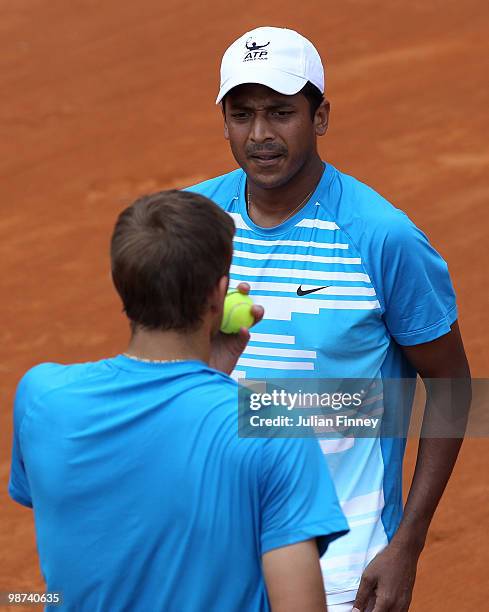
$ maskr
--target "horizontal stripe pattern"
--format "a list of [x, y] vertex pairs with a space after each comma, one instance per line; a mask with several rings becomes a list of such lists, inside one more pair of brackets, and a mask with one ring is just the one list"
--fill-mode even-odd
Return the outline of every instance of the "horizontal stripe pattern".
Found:
[[373, 512], [380, 511], [384, 506], [383, 490], [377, 490], [370, 493], [352, 498], [347, 501], [341, 503], [342, 509], [347, 518], [358, 515], [364, 515]]
[[374, 524], [378, 522], [380, 518], [381, 512], [366, 518], [357, 520], [352, 520], [348, 521], [350, 528], [352, 528], [367, 525]]
[[237, 366], [245, 366], [263, 369], [291, 370], [304, 371], [314, 371], [314, 362], [296, 362], [288, 361], [270, 360], [256, 359], [245, 357], [241, 357], [238, 362]]
[[[338, 225], [332, 221], [328, 221], [317, 219], [303, 219], [297, 223], [296, 223], [295, 227], [299, 227], [315, 229], [329, 230], [334, 231], [339, 229]], [[252, 229], [248, 226], [240, 213], [232, 212], [227, 212], [232, 218], [234, 222], [237, 229], [243, 229], [252, 231], [250, 230]]]
[[338, 230], [339, 228], [335, 222], [322, 220], [316, 218], [314, 219], [303, 219], [296, 224], [296, 227], [301, 227], [314, 229], [331, 230]]
[[286, 344], [295, 345], [295, 336], [290, 335], [270, 334], [259, 333], [255, 332], [251, 332], [251, 336], [250, 341], [253, 342], [274, 343], [279, 344]]
[[[267, 277], [292, 278], [324, 281], [333, 280], [371, 283], [368, 275], [364, 273], [352, 272], [343, 272], [316, 270], [304, 270], [285, 268], [256, 268], [232, 264], [230, 273], [242, 277], [258, 278]], [[239, 279], [245, 281], [245, 278]]]
[[248, 345], [243, 353], [245, 355], [254, 355], [278, 357], [299, 358], [310, 358], [315, 359], [317, 355], [316, 351], [293, 349], [285, 349], [273, 347], [261, 347]]
[[[253, 281], [249, 283], [252, 292], [256, 290], [280, 293], [294, 294], [297, 295], [297, 290], [300, 285], [303, 291], [307, 291], [318, 288], [317, 285], [311, 285], [298, 283], [296, 284], [272, 282], [260, 281]], [[320, 297], [321, 296], [341, 295], [346, 296], [368, 296], [372, 297], [376, 295], [375, 291], [372, 287], [354, 286], [340, 286], [330, 285], [324, 289], [314, 292], [314, 296]]]
[[251, 238], [239, 235], [234, 237], [234, 243], [247, 244], [258, 246], [275, 247], [287, 247], [289, 246], [294, 247], [322, 249], [336, 249], [345, 250], [349, 249], [349, 245], [346, 243], [326, 243], [310, 241], [311, 242], [296, 240], [267, 240]]
[[355, 439], [351, 437], [343, 437], [345, 438], [333, 439], [319, 439], [319, 443], [322, 451], [324, 455], [329, 454], [334, 454], [346, 451], [353, 447], [355, 443]]
[[331, 257], [299, 254], [281, 253], [269, 253], [265, 254], [259, 253], [254, 253], [243, 251], [239, 251], [235, 250], [232, 256], [247, 259], [263, 261], [265, 255], [267, 260], [291, 261], [317, 263], [338, 264], [355, 265], [359, 265], [362, 263], [360, 258], [350, 257]]
[[284, 298], [275, 296], [263, 295], [255, 295], [254, 298], [256, 302], [264, 307], [267, 319], [290, 321], [292, 313], [317, 314], [323, 309], [344, 310], [368, 310], [381, 309], [378, 300], [334, 300], [306, 299], [297, 297]]
[[[236, 202], [232, 216], [237, 226], [230, 277], [232, 286], [244, 281], [250, 285], [253, 301], [264, 306], [265, 319], [257, 328], [269, 333], [251, 333], [250, 343], [238, 362], [237, 371], [249, 379], [242, 384], [281, 377], [314, 378], [334, 368], [335, 359], [346, 359], [351, 348], [342, 344], [348, 341], [349, 326], [362, 348], [362, 330], [366, 335], [376, 328], [381, 311], [376, 291], [368, 272], [368, 255], [358, 250], [348, 234], [342, 230], [341, 209], [333, 216], [327, 199], [332, 196], [325, 186], [304, 213], [309, 218], [301, 218], [288, 224], [288, 230], [277, 228], [260, 230], [238, 212], [242, 203]], [[338, 596], [355, 589], [364, 567], [388, 542], [381, 520], [384, 507], [382, 474], [384, 468], [379, 448], [372, 454], [369, 441], [351, 437], [351, 431], [346, 425], [342, 437], [318, 440], [324, 454], [335, 460], [342, 460], [342, 470], [347, 465], [347, 484], [337, 489], [352, 532], [330, 545], [328, 553], [320, 560], [327, 590]], [[362, 416], [382, 417], [383, 409], [382, 389], [370, 389], [362, 401]], [[305, 295], [296, 294], [299, 287], [305, 292], [313, 291]], [[339, 338], [338, 347], [333, 344], [336, 332]], [[367, 471], [358, 469], [364, 460]], [[351, 416], [358, 416], [356, 409], [351, 408]], [[345, 409], [345, 416], [350, 416], [350, 410]]]
[[[323, 310], [342, 310], [357, 311], [381, 309], [375, 291], [358, 255], [347, 256], [350, 246], [341, 233], [325, 234], [340, 229], [335, 221], [320, 219], [301, 219], [294, 228], [306, 228], [311, 231], [299, 229], [285, 239], [271, 235], [269, 239], [258, 234], [250, 227], [240, 213], [234, 212], [232, 216], [238, 231], [234, 238], [233, 260], [230, 272], [231, 286], [236, 286], [240, 282], [246, 282], [250, 284], [254, 302], [264, 307], [266, 321], [289, 322], [295, 314], [317, 315]], [[237, 364], [240, 377], [245, 371], [247, 376], [253, 378], [252, 370], [281, 370], [290, 372], [315, 371], [318, 353], [306, 346], [296, 346], [296, 337], [285, 334], [257, 334], [252, 332], [250, 342]], [[299, 296], [296, 291], [300, 287], [305, 292], [313, 290], [313, 294]], [[315, 240], [309, 241], [302, 239], [308, 235]], [[325, 241], [319, 241], [325, 235]]]
[[[339, 569], [346, 568], [358, 565], [364, 565], [367, 558], [367, 551], [362, 551], [361, 553], [353, 552], [349, 554], [335, 556], [324, 560], [325, 561], [320, 563], [323, 570], [332, 571]], [[373, 557], [381, 551], [383, 547], [379, 546], [369, 550], [369, 558]]]
[[242, 229], [246, 230], [251, 231], [251, 229], [245, 222], [241, 214], [232, 212], [228, 212], [228, 213], [232, 218], [234, 222], [236, 229]]

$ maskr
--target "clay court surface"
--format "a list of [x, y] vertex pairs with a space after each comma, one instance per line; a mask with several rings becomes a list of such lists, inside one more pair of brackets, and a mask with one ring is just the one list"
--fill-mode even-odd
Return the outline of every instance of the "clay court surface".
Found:
[[[327, 94], [332, 103], [331, 129], [321, 143], [323, 157], [344, 171], [364, 180], [409, 214], [448, 262], [459, 299], [460, 323], [474, 377], [489, 377], [488, 341], [489, 197], [489, 86], [489, 4], [484, 0], [355, 0], [321, 1], [264, 0], [197, 2], [143, 0], [138, 3], [121, 0], [0, 0], [1, 127], [0, 160], [2, 190], [0, 228], [2, 327], [0, 331], [1, 479], [0, 590], [41, 590], [31, 511], [11, 502], [6, 494], [11, 438], [11, 404], [16, 383], [25, 370], [40, 361], [81, 362], [115, 354], [123, 349], [128, 332], [109, 279], [108, 240], [117, 213], [138, 195], [172, 186], [181, 187], [236, 167], [222, 136], [221, 115], [214, 105], [221, 52], [241, 33], [259, 25], [281, 25], [299, 30], [316, 44], [327, 65]], [[468, 439], [434, 522], [419, 568], [412, 611], [464, 612], [487, 609], [489, 551], [489, 439]], [[410, 443], [406, 463], [406, 481], [412, 474], [416, 444]]]

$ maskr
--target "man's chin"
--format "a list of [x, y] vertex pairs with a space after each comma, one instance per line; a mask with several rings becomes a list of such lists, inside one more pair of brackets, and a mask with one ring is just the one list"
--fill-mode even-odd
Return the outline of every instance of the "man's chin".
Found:
[[248, 166], [249, 167], [243, 168], [250, 182], [262, 189], [272, 189], [280, 187], [286, 184], [291, 179], [290, 173], [285, 171], [284, 169], [272, 171], [268, 170], [264, 171], [259, 171], [255, 168]]

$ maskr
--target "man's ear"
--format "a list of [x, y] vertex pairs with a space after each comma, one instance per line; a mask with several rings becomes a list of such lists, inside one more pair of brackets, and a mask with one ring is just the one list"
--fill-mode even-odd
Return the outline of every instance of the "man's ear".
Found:
[[316, 111], [314, 118], [315, 132], [317, 136], [321, 136], [326, 133], [328, 128], [330, 108], [330, 104], [328, 100], [324, 99]]
[[222, 320], [224, 307], [224, 300], [226, 296], [229, 284], [229, 277], [224, 274], [219, 280], [209, 297], [208, 306], [208, 312], [210, 324], [210, 332], [212, 337], [219, 332]]
[[228, 291], [229, 285], [229, 276], [227, 275], [223, 275], [220, 279], [218, 283], [218, 290], [219, 300], [220, 304], [224, 305], [224, 300]]
[[229, 134], [226, 119], [225, 109], [224, 104], [225, 104], [223, 99], [220, 104], [221, 110], [223, 116], [224, 126], [224, 136], [226, 140], [229, 140]]
[[209, 305], [210, 309], [214, 312], [222, 313], [223, 305], [228, 289], [229, 283], [229, 278], [227, 275], [223, 275], [219, 280], [217, 284], [210, 294], [209, 299]]

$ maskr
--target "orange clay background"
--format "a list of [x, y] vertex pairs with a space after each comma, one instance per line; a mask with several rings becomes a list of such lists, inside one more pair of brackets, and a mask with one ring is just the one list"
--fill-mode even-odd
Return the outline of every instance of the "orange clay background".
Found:
[[[112, 355], [122, 350], [129, 333], [109, 278], [108, 241], [117, 213], [138, 195], [169, 187], [179, 187], [232, 170], [235, 165], [223, 137], [220, 111], [214, 106], [221, 53], [244, 30], [261, 25], [289, 26], [302, 32], [317, 45], [327, 68], [327, 94], [332, 103], [331, 130], [320, 142], [323, 157], [344, 171], [364, 180], [409, 214], [448, 261], [459, 299], [460, 323], [474, 376], [488, 377], [489, 281], [489, 143], [489, 5], [486, 0], [219, 0], [208, 3], [177, 0], [0, 0], [0, 122], [1, 214], [0, 219], [1, 289], [0, 368], [1, 416], [1, 489], [0, 590], [40, 590], [43, 586], [37, 560], [31, 511], [11, 502], [6, 494], [11, 438], [11, 407], [15, 384], [26, 369], [41, 361], [85, 361]], [[467, 440], [433, 524], [420, 564], [412, 608], [415, 612], [487, 610], [489, 552], [489, 439]], [[410, 441], [406, 462], [406, 481], [412, 476], [416, 448]]]

